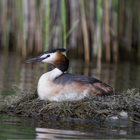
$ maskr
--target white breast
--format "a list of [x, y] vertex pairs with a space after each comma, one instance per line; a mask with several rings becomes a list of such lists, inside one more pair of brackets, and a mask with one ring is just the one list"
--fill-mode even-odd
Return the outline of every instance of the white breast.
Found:
[[59, 101], [74, 100], [79, 100], [85, 97], [86, 95], [86, 91], [87, 90], [83, 91], [82, 90], [77, 92], [76, 89], [75, 85], [71, 86], [72, 85], [66, 85], [64, 86], [60, 84], [54, 84], [53, 80], [57, 77], [62, 74], [62, 72], [56, 68], [55, 69], [42, 75], [39, 80], [38, 85], [38, 89], [37, 87], [38, 93], [38, 95], [41, 100]]
[[57, 77], [61, 75], [62, 73], [59, 69], [55, 68], [55, 69], [42, 75], [39, 80], [38, 83], [38, 88], [37, 86], [38, 93], [38, 97], [39, 95], [40, 99], [45, 100], [51, 100], [52, 96], [53, 96], [54, 92], [55, 91], [57, 90], [54, 85], [52, 81]]

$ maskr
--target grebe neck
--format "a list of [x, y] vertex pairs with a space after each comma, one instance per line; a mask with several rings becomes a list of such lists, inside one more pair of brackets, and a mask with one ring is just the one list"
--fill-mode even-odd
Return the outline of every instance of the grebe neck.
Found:
[[50, 80], [54, 80], [55, 79], [61, 75], [63, 74], [63, 72], [57, 68], [55, 68], [51, 71], [46, 73], [48, 76]]
[[67, 70], [69, 66], [69, 61], [67, 57], [61, 54], [62, 53], [58, 51], [56, 54], [57, 56], [58, 54], [57, 60], [52, 62], [53, 65], [57, 68], [63, 72], [67, 71]]

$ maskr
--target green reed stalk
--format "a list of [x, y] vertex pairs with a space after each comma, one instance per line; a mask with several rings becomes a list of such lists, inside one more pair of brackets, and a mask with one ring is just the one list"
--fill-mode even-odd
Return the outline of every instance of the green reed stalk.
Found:
[[[122, 0], [119, 2], [119, 6], [118, 17], [119, 17], [118, 22], [118, 36], [119, 42], [122, 42], [123, 40], [123, 31], [125, 27], [124, 26], [124, 14], [125, 4], [124, 0]], [[121, 45], [120, 43], [119, 45]], [[122, 52], [118, 52], [120, 53]], [[120, 55], [121, 55], [122, 54], [120, 54]]]
[[44, 50], [48, 50], [48, 41], [49, 31], [49, 27], [50, 13], [50, 0], [47, 0], [45, 6], [46, 6], [45, 9], [45, 15], [44, 28]]
[[[44, 51], [48, 50], [49, 42], [48, 44], [49, 40], [48, 42], [49, 38], [49, 28], [50, 14], [50, 0], [46, 0], [44, 1], [45, 9], [45, 14], [44, 27]], [[46, 62], [43, 66], [43, 71], [46, 72], [47, 66]]]
[[113, 51], [113, 61], [116, 63], [118, 60], [118, 41], [117, 37], [118, 33], [118, 0], [113, 0], [112, 3], [113, 17], [112, 16], [113, 20], [113, 26], [112, 24], [113, 31], [112, 29], [113, 33], [112, 31], [112, 36], [115, 38], [112, 43]]
[[62, 25], [63, 37], [64, 35], [63, 40], [63, 48], [67, 49], [66, 48], [66, 36], [65, 38], [66, 34], [66, 11], [65, 7], [66, 9], [65, 4], [65, 0], [61, 0], [61, 19]]
[[108, 8], [107, 4], [108, 6], [107, 0], [103, 0], [104, 10], [104, 16], [105, 14], [104, 18], [105, 30], [106, 44], [106, 61], [109, 62], [110, 62], [110, 32], [109, 25], [110, 27], [109, 22], [109, 17]]
[[4, 0], [2, 1], [1, 2], [2, 6], [1, 13], [1, 30], [2, 34], [1, 39], [1, 44], [4, 48], [6, 45], [6, 24], [8, 9], [7, 4], [8, 6], [7, 1], [8, 0]]
[[100, 75], [101, 67], [101, 54], [102, 50], [101, 45], [101, 0], [97, 0], [99, 1], [95, 1], [97, 2], [96, 5], [96, 12], [97, 26], [97, 40], [98, 44], [97, 42], [98, 46], [97, 59], [97, 64], [98, 72]]
[[[44, 17], [43, 13], [42, 15], [43, 11], [43, 1], [40, 1], [40, 4], [38, 12], [38, 16], [40, 17], [39, 20], [39, 34], [40, 38], [39, 39], [39, 43], [37, 44], [39, 44], [37, 48], [37, 52], [38, 54], [42, 53], [43, 47], [43, 43], [44, 39], [43, 41], [42, 27], [43, 23], [42, 24]], [[36, 12], [36, 7], [35, 10]], [[35, 19], [36, 21], [36, 18]]]
[[17, 26], [17, 36], [16, 37], [17, 41], [16, 50], [19, 52], [21, 52], [22, 42], [23, 26], [23, 19], [22, 8], [22, 4], [21, 0], [16, 0], [15, 2], [17, 17], [17, 22], [16, 20]]
[[132, 9], [131, 11], [132, 7], [132, 1], [130, 0], [126, 2], [126, 13], [125, 13], [127, 16], [127, 22], [125, 26], [126, 26], [125, 31], [126, 29], [125, 33], [126, 31], [126, 37], [127, 41], [126, 39], [127, 43], [126, 41], [127, 45], [127, 49], [129, 53], [131, 53], [131, 49], [132, 39]]
[[138, 62], [140, 65], [140, 25], [139, 27], [140, 23], [140, 12], [139, 10], [138, 17]]
[[89, 40], [88, 34], [87, 25], [85, 12], [84, 1], [85, 0], [79, 0], [80, 6], [81, 16], [82, 14], [81, 21], [82, 25], [83, 35], [84, 49], [85, 53], [84, 52], [85, 56], [85, 61], [88, 66], [89, 62], [89, 42], [88, 38]]
[[5, 51], [8, 52], [9, 50], [9, 40], [10, 28], [10, 20], [8, 19], [6, 23], [6, 42]]
[[[39, 31], [37, 27], [39, 27], [34, 25], [36, 25], [35, 22], [36, 21], [35, 18], [35, 14], [36, 8], [35, 1], [34, 0], [30, 0], [29, 2], [28, 0], [28, 5], [29, 9], [28, 7], [29, 13], [29, 15], [30, 19], [28, 23], [29, 24], [28, 28], [29, 27], [28, 31], [29, 29], [28, 40], [28, 45], [27, 43], [28, 51], [27, 49], [28, 53], [28, 54], [32, 54], [33, 52], [33, 46], [34, 36], [34, 32], [35, 30], [33, 29], [36, 29], [36, 33], [35, 36], [37, 33], [38, 36], [37, 43], [34, 44], [39, 44], [35, 49], [35, 52], [37, 52], [37, 48], [39, 48], [38, 46], [40, 45], [40, 49], [42, 47], [40, 41], [41, 35], [38, 35], [40, 33], [40, 29]], [[36, 23], [40, 21], [40, 18], [39, 18]]]
[[[8, 19], [8, 15], [6, 16], [5, 17], [5, 32], [4, 30], [5, 34], [4, 32], [5, 37], [3, 38], [5, 38], [4, 43], [4, 51], [7, 52], [9, 51], [9, 40], [10, 28], [10, 24], [11, 22], [9, 18]], [[5, 11], [6, 12], [8, 13], [9, 12], [10, 13], [11, 12], [11, 8], [8, 8], [8, 5], [6, 0], [5, 7], [6, 8]], [[5, 14], [7, 13], [3, 13]], [[3, 2], [4, 2], [4, 1], [3, 0]]]
[[91, 42], [92, 54], [91, 52], [92, 56], [93, 61], [94, 61], [97, 54], [96, 50], [95, 52], [96, 48], [97, 45], [95, 45], [96, 43], [95, 38], [96, 36], [94, 34], [95, 30], [94, 19], [95, 14], [94, 9], [95, 2], [93, 0], [89, 0], [89, 15], [90, 29], [91, 38]]
[[119, 4], [118, 0], [112, 0], [112, 8], [114, 12], [118, 12], [118, 2]]
[[23, 21], [23, 39], [22, 52], [21, 51], [22, 55], [22, 60], [24, 61], [25, 60], [27, 55], [26, 56], [27, 52], [27, 44], [26, 44], [28, 37], [29, 32], [28, 29], [29, 22], [28, 15], [29, 17], [28, 5], [28, 1], [22, 0], [22, 7]]
[[67, 39], [74, 29], [79, 22], [79, 19], [77, 20], [76, 21], [72, 27], [70, 28], [65, 37], [65, 39]]

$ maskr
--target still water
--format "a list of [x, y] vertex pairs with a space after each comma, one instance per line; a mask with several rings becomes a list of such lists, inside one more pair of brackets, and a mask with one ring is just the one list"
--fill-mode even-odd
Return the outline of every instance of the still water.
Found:
[[108, 120], [109, 121], [103, 123], [91, 122], [74, 121], [70, 122], [67, 121], [63, 122], [49, 121], [36, 119], [19, 117], [9, 116], [1, 114], [0, 117], [0, 139], [8, 139], [12, 138], [27, 139], [39, 139], [43, 138], [54, 139], [79, 139], [83, 138], [88, 139], [96, 138], [117, 139], [124, 139], [122, 138], [129, 139], [139, 139], [140, 137], [140, 125], [130, 122], [123, 120], [114, 121]]
[[[107, 138], [113, 139], [111, 138], [124, 139], [140, 139], [140, 124], [125, 120], [108, 120], [105, 122], [100, 122], [100, 120], [88, 121], [77, 120], [69, 121], [67, 120], [63, 122], [56, 121], [50, 120], [42, 120], [30, 118], [26, 118], [13, 116], [9, 116], [5, 114], [0, 114], [0, 139], [20, 138], [21, 139], [39, 139], [43, 138], [54, 139], [78, 139], [83, 138], [87, 139], [98, 138]], [[46, 71], [46, 67], [40, 63], [29, 64], [21, 63], [21, 57], [13, 53], [8, 53], [6, 54], [0, 53], [0, 105], [4, 103], [4, 98], [9, 95], [19, 92], [34, 92], [36, 88], [37, 82], [40, 76]], [[113, 64], [102, 64], [100, 72], [97, 68], [95, 63], [91, 63], [87, 67], [82, 61], [78, 60], [70, 60], [70, 66], [67, 72], [73, 73], [91, 76], [97, 78], [114, 87], [116, 91], [121, 91], [125, 90], [129, 88], [140, 88], [140, 67], [136, 65], [128, 63], [123, 63], [115, 65]], [[51, 65], [47, 65], [47, 71], [53, 68]]]

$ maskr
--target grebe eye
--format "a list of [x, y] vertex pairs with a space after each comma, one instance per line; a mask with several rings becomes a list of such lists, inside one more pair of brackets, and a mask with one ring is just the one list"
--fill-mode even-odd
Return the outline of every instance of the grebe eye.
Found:
[[50, 55], [47, 55], [47, 57], [50, 57]]

